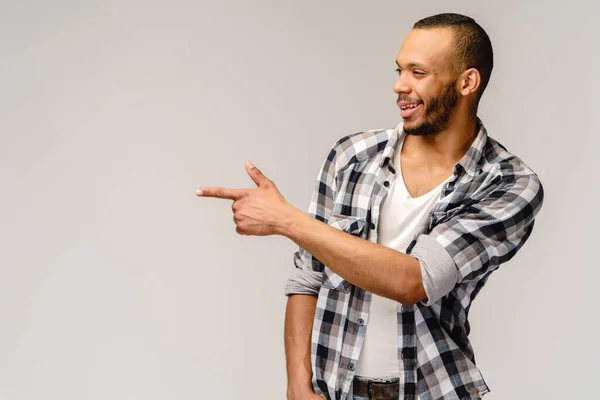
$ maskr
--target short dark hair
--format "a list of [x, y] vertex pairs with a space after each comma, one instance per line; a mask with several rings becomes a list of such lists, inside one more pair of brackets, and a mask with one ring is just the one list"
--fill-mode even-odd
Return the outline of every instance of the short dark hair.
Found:
[[481, 76], [481, 83], [477, 98], [478, 102], [489, 81], [493, 67], [493, 51], [490, 39], [484, 29], [472, 18], [460, 14], [452, 13], [444, 13], [428, 17], [420, 20], [414, 24], [413, 29], [444, 28], [450, 28], [454, 34], [454, 52], [451, 62], [451, 69], [457, 74], [469, 68], [476, 68], [479, 72]]

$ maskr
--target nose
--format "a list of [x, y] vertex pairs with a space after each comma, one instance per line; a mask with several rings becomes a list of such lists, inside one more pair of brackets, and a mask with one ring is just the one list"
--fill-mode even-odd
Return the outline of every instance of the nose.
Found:
[[407, 79], [405, 78], [403, 73], [400, 73], [400, 74], [397, 78], [393, 86], [393, 91], [397, 94], [402, 94], [400, 93], [406, 94], [411, 92], [411, 90], [409, 86], [408, 87]]

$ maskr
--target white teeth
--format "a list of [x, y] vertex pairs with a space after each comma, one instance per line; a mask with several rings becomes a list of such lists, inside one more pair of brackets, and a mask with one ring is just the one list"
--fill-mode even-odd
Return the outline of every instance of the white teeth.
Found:
[[413, 104], [411, 105], [407, 105], [403, 107], [402, 108], [402, 109], [415, 108], [419, 105]]

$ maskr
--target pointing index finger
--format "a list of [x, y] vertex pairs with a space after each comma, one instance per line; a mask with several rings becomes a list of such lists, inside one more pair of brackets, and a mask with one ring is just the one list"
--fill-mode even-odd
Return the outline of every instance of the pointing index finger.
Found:
[[196, 196], [219, 198], [224, 199], [237, 200], [245, 193], [244, 189], [230, 189], [222, 187], [207, 187], [196, 190]]

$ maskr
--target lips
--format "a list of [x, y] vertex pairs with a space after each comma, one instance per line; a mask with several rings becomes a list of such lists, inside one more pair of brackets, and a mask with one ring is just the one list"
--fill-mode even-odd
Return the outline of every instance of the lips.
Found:
[[411, 117], [421, 108], [422, 108], [422, 104], [421, 103], [409, 102], [400, 102], [399, 105], [401, 111], [401, 115], [403, 119], [407, 119]]

